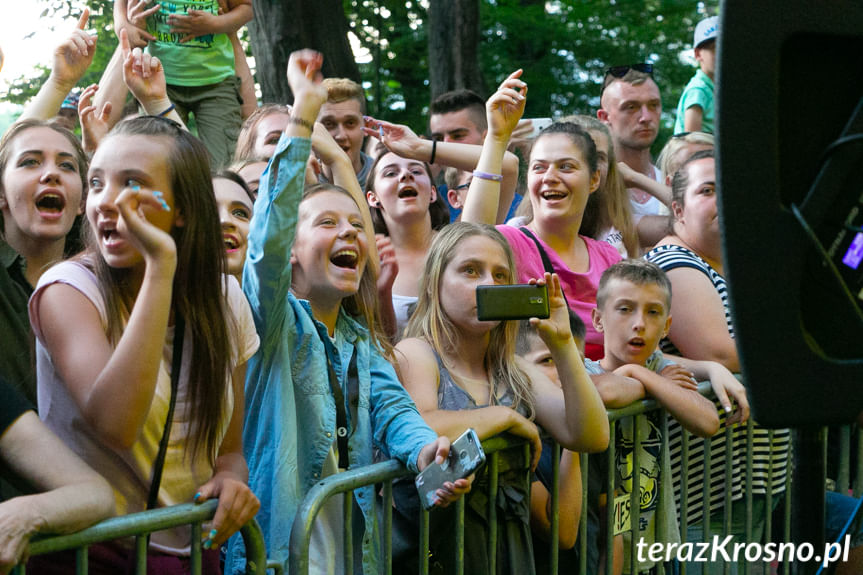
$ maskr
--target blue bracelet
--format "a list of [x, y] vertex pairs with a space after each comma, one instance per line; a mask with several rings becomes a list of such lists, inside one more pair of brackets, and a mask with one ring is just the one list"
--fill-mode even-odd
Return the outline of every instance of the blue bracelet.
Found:
[[165, 117], [171, 112], [175, 109], [175, 105], [172, 103], [168, 108], [159, 114], [157, 115], [160, 117]]
[[478, 170], [474, 170], [472, 174], [475, 177], [482, 179], [498, 182], [502, 181], [503, 177], [502, 175], [489, 173]]

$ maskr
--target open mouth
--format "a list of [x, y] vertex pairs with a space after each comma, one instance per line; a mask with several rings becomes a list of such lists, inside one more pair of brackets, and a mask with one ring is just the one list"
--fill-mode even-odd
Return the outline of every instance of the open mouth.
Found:
[[358, 255], [356, 251], [351, 249], [342, 249], [331, 256], [330, 261], [336, 266], [340, 268], [351, 269], [356, 269], [358, 262]]
[[567, 194], [563, 191], [551, 190], [547, 190], [542, 192], [541, 193], [541, 197], [546, 200], [557, 200], [565, 198]]
[[399, 199], [406, 198], [418, 197], [418, 191], [413, 188], [407, 187], [400, 190], [399, 191], [398, 195]]
[[627, 342], [629, 346], [635, 347], [638, 348], [642, 348], [646, 345], [645, 344], [644, 340], [641, 338], [633, 338]]
[[223, 236], [223, 240], [227, 251], [234, 251], [239, 249], [239, 242], [236, 237], [227, 234]]
[[99, 225], [99, 233], [102, 239], [104, 244], [109, 244], [120, 239], [120, 237], [116, 229], [116, 222], [104, 222]]
[[38, 211], [41, 213], [54, 214], [58, 214], [62, 212], [66, 203], [64, 198], [59, 194], [48, 192], [38, 197], [35, 203]]

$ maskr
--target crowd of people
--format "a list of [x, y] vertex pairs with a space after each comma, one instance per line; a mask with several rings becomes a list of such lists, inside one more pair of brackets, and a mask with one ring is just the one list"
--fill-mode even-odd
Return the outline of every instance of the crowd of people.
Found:
[[[84, 11], [71, 36], [56, 49], [51, 76], [0, 142], [0, 316], [0, 388], [4, 401], [0, 453], [10, 472], [0, 486], [0, 573], [25, 560], [31, 535], [76, 530], [112, 515], [217, 498], [217, 511], [202, 540], [204, 573], [243, 573], [246, 552], [236, 532], [253, 517], [261, 524], [269, 557], [287, 566], [293, 519], [305, 494], [324, 477], [394, 458], [415, 473], [448, 458], [451, 441], [471, 427], [482, 441], [505, 432], [529, 443], [501, 453], [496, 482], [486, 469], [436, 488], [430, 542], [433, 571], [449, 574], [463, 558], [466, 573], [534, 573], [544, 568], [551, 529], [552, 440], [561, 444], [558, 536], [563, 565], [576, 565], [579, 520], [587, 514], [587, 572], [630, 573], [628, 531], [606, 549], [605, 508], [638, 489], [640, 540], [651, 542], [693, 541], [723, 530], [725, 459], [731, 458], [733, 541], [759, 541], [790, 474], [790, 432], [754, 428], [752, 530], [743, 523], [748, 407], [745, 387], [732, 374], [740, 370], [723, 271], [712, 133], [717, 18], [697, 24], [693, 45], [699, 68], [677, 106], [678, 129], [654, 165], [650, 150], [658, 135], [663, 103], [649, 63], [611, 66], [602, 81], [599, 110], [558, 120], [538, 131], [523, 117], [530, 74], [513, 71], [487, 100], [467, 89], [443, 94], [430, 103], [429, 137], [366, 113], [363, 87], [347, 78], [321, 78], [322, 55], [309, 49], [292, 53], [286, 70], [294, 104], [258, 104], [236, 31], [253, 17], [251, 0], [201, 2], [117, 0], [113, 14], [120, 43], [98, 84], [73, 91], [98, 50]], [[376, 572], [380, 563], [379, 492], [370, 484], [326, 503], [313, 526], [309, 559], [313, 573]], [[549, 317], [517, 321], [479, 321], [476, 287], [514, 283], [546, 286]], [[398, 569], [416, 569], [419, 502], [412, 480], [394, 485]], [[148, 573], [183, 573], [189, 567], [192, 531], [181, 527], [151, 535]], [[90, 573], [125, 573], [134, 549], [127, 540], [90, 546]], [[609, 429], [607, 410], [652, 397], [669, 413], [668, 438], [655, 414]], [[33, 557], [27, 567], [35, 573], [72, 573], [74, 552]], [[458, 556], [452, 503], [465, 498], [464, 557]], [[497, 548], [489, 548], [491, 483], [495, 483]], [[682, 511], [680, 492], [684, 474], [694, 486]], [[710, 380], [715, 403], [697, 392], [700, 380]], [[356, 541], [352, 558], [340, 553], [347, 533]], [[584, 491], [579, 453], [591, 453]], [[604, 456], [610, 441], [617, 447], [613, 463]], [[680, 447], [690, 433], [688, 459]]]

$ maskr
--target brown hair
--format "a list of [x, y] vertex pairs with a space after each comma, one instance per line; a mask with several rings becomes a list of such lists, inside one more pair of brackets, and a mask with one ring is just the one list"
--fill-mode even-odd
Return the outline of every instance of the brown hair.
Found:
[[[172, 309], [184, 317], [187, 332], [191, 335], [191, 353], [188, 386], [190, 399], [186, 415], [191, 423], [191, 451], [193, 456], [203, 450], [212, 465], [218, 454], [226, 417], [232, 415], [224, 412], [226, 393], [230, 393], [232, 345], [229, 322], [232, 318], [226, 304], [225, 254], [221, 228], [213, 190], [207, 150], [200, 141], [173, 121], [153, 116], [142, 116], [118, 123], [101, 145], [109, 145], [108, 140], [115, 137], [137, 135], [158, 138], [167, 144], [164, 149], [176, 205], [176, 212], [184, 215], [184, 225], [170, 230], [177, 247], [177, 264], [173, 282]], [[127, 291], [128, 270], [109, 267], [96, 246], [91, 229], [88, 237], [90, 250], [81, 260], [97, 275], [106, 306], [109, 339], [115, 346], [122, 334], [124, 320], [134, 303]]]
[[661, 288], [666, 294], [666, 306], [670, 311], [672, 292], [672, 286], [665, 272], [656, 264], [640, 258], [632, 258], [617, 262], [605, 270], [601, 277], [596, 298], [597, 308], [603, 308], [608, 296], [608, 284], [614, 279], [621, 279], [640, 286], [647, 285], [655, 285]]

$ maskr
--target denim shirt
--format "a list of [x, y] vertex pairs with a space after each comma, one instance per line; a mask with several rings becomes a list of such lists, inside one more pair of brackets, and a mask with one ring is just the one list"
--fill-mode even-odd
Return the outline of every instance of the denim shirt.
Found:
[[[395, 374], [393, 367], [370, 341], [368, 330], [341, 309], [336, 325], [334, 343], [329, 337], [325, 326], [314, 318], [308, 301], [298, 299], [290, 292], [291, 278], [290, 253], [295, 237], [306, 163], [310, 150], [310, 139], [282, 137], [263, 176], [251, 223], [243, 283], [261, 340], [261, 347], [247, 365], [244, 449], [249, 468], [251, 488], [262, 503], [257, 517], [264, 534], [269, 558], [284, 564], [287, 571], [290, 535], [295, 513], [304, 496], [320, 478], [324, 463], [335, 438], [336, 409], [329, 382], [325, 345], [329, 347], [345, 396], [347, 372], [352, 353], [356, 350], [359, 387], [356, 421], [349, 421], [349, 466], [354, 468], [373, 463], [373, 446], [417, 471], [416, 462], [421, 448], [438, 437], [425, 423]], [[375, 494], [372, 485], [353, 491], [365, 519], [365, 532], [362, 543], [364, 572], [377, 572], [378, 528], [373, 508]], [[233, 537], [228, 549], [227, 572], [242, 572], [244, 551], [240, 537]]]

